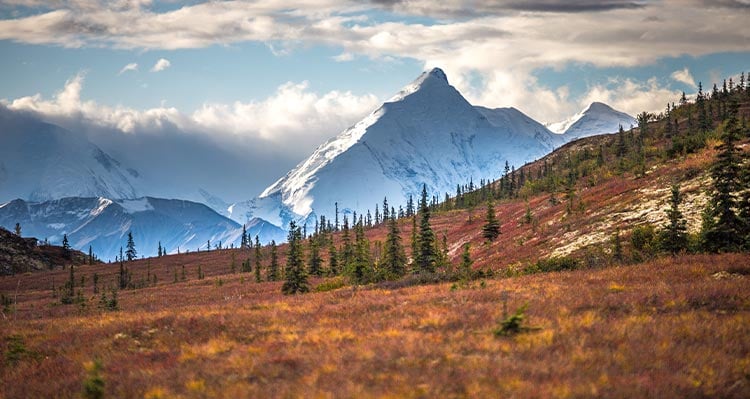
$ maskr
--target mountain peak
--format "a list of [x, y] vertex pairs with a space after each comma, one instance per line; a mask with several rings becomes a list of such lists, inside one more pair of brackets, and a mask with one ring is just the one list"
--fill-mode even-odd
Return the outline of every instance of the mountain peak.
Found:
[[600, 102], [592, 102], [589, 106], [584, 112], [611, 112], [615, 110], [610, 106], [604, 103]]
[[437, 67], [427, 71], [422, 72], [420, 76], [390, 99], [386, 102], [398, 102], [417, 92], [437, 90], [440, 91], [447, 89], [455, 91], [448, 82], [447, 76], [443, 70]]

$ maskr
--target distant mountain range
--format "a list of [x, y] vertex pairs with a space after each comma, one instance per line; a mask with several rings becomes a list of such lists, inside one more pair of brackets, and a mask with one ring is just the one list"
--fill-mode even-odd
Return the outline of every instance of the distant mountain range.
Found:
[[[29, 202], [19, 199], [0, 205], [0, 226], [14, 226], [19, 222], [24, 236], [32, 236], [59, 245], [65, 233], [72, 247], [87, 252], [89, 247], [104, 261], [114, 260], [120, 254], [120, 248], [125, 246], [128, 232], [132, 232], [139, 255], [156, 256], [159, 243], [167, 253], [206, 250], [210, 241], [211, 249], [219, 245], [226, 247], [239, 245], [242, 232], [242, 225], [220, 215], [205, 205], [183, 200], [170, 200], [148, 197], [120, 200], [113, 200], [102, 197], [95, 198], [69, 197], [45, 202]], [[264, 244], [273, 239], [282, 242], [287, 234], [281, 229], [259, 220], [252, 220], [247, 225], [248, 236], [261, 236]]]
[[[73, 247], [87, 251], [90, 244], [104, 260], [115, 258], [128, 231], [133, 231], [143, 255], [155, 255], [159, 240], [168, 251], [205, 249], [207, 242], [239, 245], [242, 224], [247, 225], [251, 236], [258, 234], [263, 242], [285, 240], [284, 229], [291, 220], [311, 222], [322, 214], [333, 220], [336, 203], [342, 214], [372, 212], [385, 198], [397, 209], [412, 195], [415, 199], [424, 183], [432, 195], [454, 194], [458, 184], [497, 179], [503, 172], [506, 162], [516, 167], [539, 158], [565, 143], [585, 136], [615, 132], [621, 124], [628, 129], [635, 119], [602, 103], [594, 103], [582, 112], [565, 121], [545, 126], [514, 108], [493, 109], [472, 105], [451, 85], [443, 71], [437, 68], [426, 72], [362, 120], [320, 146], [311, 155], [252, 200], [230, 204], [201, 188], [198, 180], [190, 197], [205, 203], [155, 198], [161, 195], [158, 185], [145, 188], [144, 177], [133, 168], [126, 166], [80, 135], [28, 115], [16, 113], [0, 105], [0, 201], [11, 201], [0, 206], [0, 225], [10, 229], [18, 222], [22, 224], [25, 233], [56, 243], [67, 233]], [[194, 177], [174, 176], [176, 180]]]

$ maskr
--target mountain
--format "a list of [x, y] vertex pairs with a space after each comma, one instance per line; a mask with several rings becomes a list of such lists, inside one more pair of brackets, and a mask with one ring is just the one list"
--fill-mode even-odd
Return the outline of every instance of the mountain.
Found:
[[626, 129], [628, 129], [637, 123], [635, 118], [623, 112], [618, 111], [603, 103], [599, 102], [594, 102], [585, 109], [567, 120], [547, 125], [550, 131], [565, 135], [565, 141], [571, 141], [580, 138], [601, 134], [618, 132], [620, 126]]
[[0, 125], [2, 129], [0, 136], [0, 201], [19, 198], [37, 202], [72, 196], [89, 197], [134, 198], [139, 196], [140, 175], [136, 170], [128, 168], [84, 138], [65, 129], [10, 110], [0, 104]]
[[405, 205], [409, 195], [417, 195], [425, 183], [429, 192], [439, 196], [456, 191], [456, 185], [500, 176], [506, 162], [517, 167], [548, 153], [563, 142], [562, 138], [514, 108], [490, 109], [472, 106], [449, 82], [443, 71], [437, 68], [426, 72], [365, 118], [317, 148], [313, 154], [261, 193], [258, 198], [230, 206], [230, 217], [237, 221], [259, 217], [279, 226], [285, 226], [291, 220], [324, 216], [333, 220], [336, 202], [343, 213], [374, 211], [375, 203], [382, 203], [384, 196], [393, 206]]
[[[216, 213], [205, 205], [188, 201], [147, 197], [125, 200], [113, 200], [102, 197], [95, 198], [69, 197], [61, 199], [43, 202], [29, 202], [19, 199], [0, 205], [0, 225], [9, 228], [20, 222], [24, 233], [47, 240], [51, 243], [60, 243], [66, 233], [72, 247], [87, 252], [89, 245], [102, 260], [112, 260], [119, 255], [120, 247], [125, 245], [128, 232], [132, 232], [139, 256], [156, 256], [159, 242], [167, 252], [205, 250], [210, 239], [212, 247], [221, 242], [223, 246], [240, 245], [241, 225]], [[264, 242], [285, 237], [285, 232], [260, 220], [253, 220], [248, 227], [248, 235], [260, 234]]]

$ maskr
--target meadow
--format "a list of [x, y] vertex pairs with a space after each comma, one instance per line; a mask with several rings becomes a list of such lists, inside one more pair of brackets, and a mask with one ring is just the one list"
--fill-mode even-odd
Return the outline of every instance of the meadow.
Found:
[[[101, 380], [105, 397], [509, 397], [750, 397], [750, 284], [750, 256], [729, 254], [668, 257], [638, 265], [481, 280], [463, 284], [449, 283], [390, 289], [375, 285], [294, 296], [281, 296], [279, 282], [253, 283], [252, 273], [235, 273], [204, 267], [206, 278], [199, 280], [191, 268], [184, 281], [170, 281], [178, 256], [132, 262], [128, 268], [138, 275], [148, 271], [160, 275], [156, 285], [119, 291], [117, 311], [102, 309], [90, 283], [92, 274], [115, 275], [116, 265], [79, 266], [77, 276], [88, 275], [83, 304], [60, 305], [48, 286], [52, 278], [64, 281], [67, 270], [0, 277], [0, 291], [13, 297], [0, 318], [1, 397], [81, 397], [85, 384]], [[524, 322], [530, 330], [506, 337], [493, 334], [504, 316], [527, 304]], [[223, 255], [218, 251], [181, 256], [197, 258]]]

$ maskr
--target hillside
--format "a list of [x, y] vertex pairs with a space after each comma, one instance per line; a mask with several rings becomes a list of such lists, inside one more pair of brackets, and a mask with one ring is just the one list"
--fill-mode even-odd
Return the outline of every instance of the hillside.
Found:
[[32, 237], [20, 237], [0, 226], [0, 275], [10, 275], [35, 271], [43, 271], [58, 268], [63, 268], [67, 265], [84, 263], [88, 261], [88, 257], [79, 251], [71, 250], [66, 251], [63, 247], [50, 245], [39, 245], [37, 239]]

